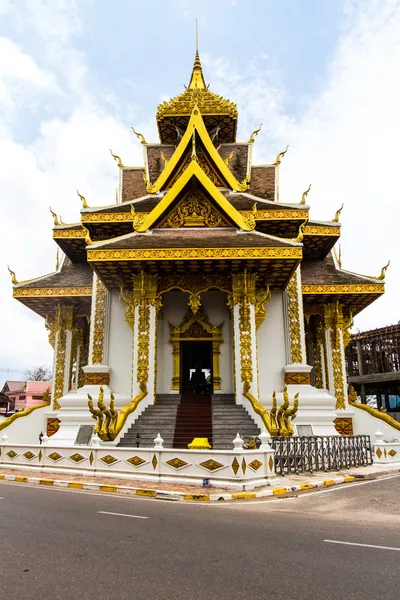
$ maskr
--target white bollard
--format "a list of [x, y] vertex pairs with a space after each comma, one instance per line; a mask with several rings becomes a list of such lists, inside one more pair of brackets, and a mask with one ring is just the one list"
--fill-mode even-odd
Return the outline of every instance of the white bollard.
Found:
[[243, 445], [244, 441], [243, 438], [241, 438], [239, 433], [237, 433], [237, 435], [235, 439], [233, 441], [234, 449], [237, 450], [243, 450]]
[[8, 435], [7, 434], [3, 434], [3, 436], [1, 437], [1, 441], [3, 444], [7, 444], [6, 443], [8, 439]]
[[100, 445], [100, 439], [98, 435], [96, 434], [94, 434], [92, 438], [92, 446], [99, 447]]
[[374, 435], [375, 435], [376, 439], [376, 442], [384, 443], [383, 440], [383, 436], [384, 434], [378, 428]]
[[49, 441], [49, 437], [46, 435], [44, 435], [42, 439], [42, 445], [47, 445], [48, 441]]
[[268, 442], [268, 441], [270, 438], [270, 437], [265, 429], [264, 429], [260, 435], [258, 436], [261, 442], [261, 444], [259, 450], [265, 451], [266, 450], [270, 450], [272, 449]]
[[163, 448], [163, 444], [164, 440], [161, 437], [159, 432], [154, 440], [154, 449], [162, 450]]

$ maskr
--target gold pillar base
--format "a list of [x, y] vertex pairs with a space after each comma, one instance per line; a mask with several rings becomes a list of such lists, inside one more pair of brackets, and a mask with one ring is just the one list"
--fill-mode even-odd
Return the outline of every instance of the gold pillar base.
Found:
[[310, 385], [311, 381], [310, 380], [310, 375], [309, 373], [299, 372], [286, 372], [285, 375], [285, 384], [288, 385]]
[[110, 383], [110, 373], [88, 372], [90, 373], [84, 373], [84, 385], [109, 385]]

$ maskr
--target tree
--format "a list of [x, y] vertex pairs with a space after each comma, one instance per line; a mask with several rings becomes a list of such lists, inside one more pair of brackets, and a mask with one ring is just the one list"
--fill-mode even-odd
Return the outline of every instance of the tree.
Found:
[[41, 366], [36, 366], [31, 369], [27, 369], [24, 374], [26, 381], [51, 381], [52, 375], [51, 368], [42, 364]]

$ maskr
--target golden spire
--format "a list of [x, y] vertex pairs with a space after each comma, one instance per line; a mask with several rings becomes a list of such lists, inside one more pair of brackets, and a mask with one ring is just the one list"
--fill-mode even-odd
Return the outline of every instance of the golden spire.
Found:
[[282, 157], [285, 155], [288, 150], [289, 146], [290, 145], [287, 145], [285, 150], [281, 152], [277, 155], [276, 159], [277, 160], [273, 163], [275, 167], [276, 166], [280, 165]]
[[54, 211], [52, 211], [51, 207], [49, 207], [51, 214], [53, 217], [54, 221], [54, 225], [56, 226], [60, 225], [60, 223], [59, 219], [57, 215]]
[[308, 219], [307, 219], [300, 225], [299, 230], [297, 237], [292, 239], [293, 242], [295, 242], [299, 243], [303, 241], [304, 234], [308, 221]]
[[89, 208], [88, 204], [87, 203], [86, 198], [80, 194], [78, 190], [76, 190], [77, 193], [79, 197], [82, 202], [82, 205], [84, 209]]
[[15, 272], [11, 270], [9, 266], [7, 266], [9, 273], [11, 274], [12, 284], [15, 285], [19, 284], [19, 282], [17, 281]]
[[249, 144], [253, 144], [255, 140], [255, 138], [259, 133], [262, 127], [262, 123], [261, 123], [258, 129], [254, 130], [251, 134], [249, 139], [247, 143]]
[[142, 145], [147, 143], [145, 139], [144, 135], [139, 132], [135, 131], [134, 127], [131, 127], [132, 131], [141, 142]]
[[92, 245], [93, 243], [93, 241], [91, 239], [89, 230], [84, 226], [82, 224], [82, 226], [84, 230], [86, 235], [85, 236], [85, 243], [88, 245]]
[[302, 194], [302, 198], [300, 202], [300, 204], [306, 204], [306, 200], [311, 188], [311, 184], [310, 184], [307, 190]]
[[202, 71], [202, 68], [199, 55], [198, 46], [198, 24], [196, 19], [196, 53], [190, 81], [188, 89], [206, 89], [206, 86]]
[[337, 210], [334, 219], [331, 221], [335, 223], [339, 222], [339, 220], [340, 214], [343, 209], [344, 205], [344, 203], [343, 203], [340, 209]]
[[123, 168], [124, 166], [120, 157], [120, 156], [114, 154], [111, 149], [109, 150], [111, 155], [117, 163], [118, 167], [119, 167]]
[[387, 264], [382, 268], [381, 273], [379, 277], [376, 277], [377, 280], [384, 280], [385, 278], [386, 271], [388, 268], [390, 264], [390, 259]]

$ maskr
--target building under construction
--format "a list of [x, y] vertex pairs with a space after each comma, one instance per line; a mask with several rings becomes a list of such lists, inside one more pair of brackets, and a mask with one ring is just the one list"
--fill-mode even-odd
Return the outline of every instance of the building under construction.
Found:
[[362, 402], [387, 411], [393, 417], [400, 421], [400, 321], [398, 324], [364, 332], [353, 334], [346, 350], [346, 358], [349, 384], [353, 386]]

